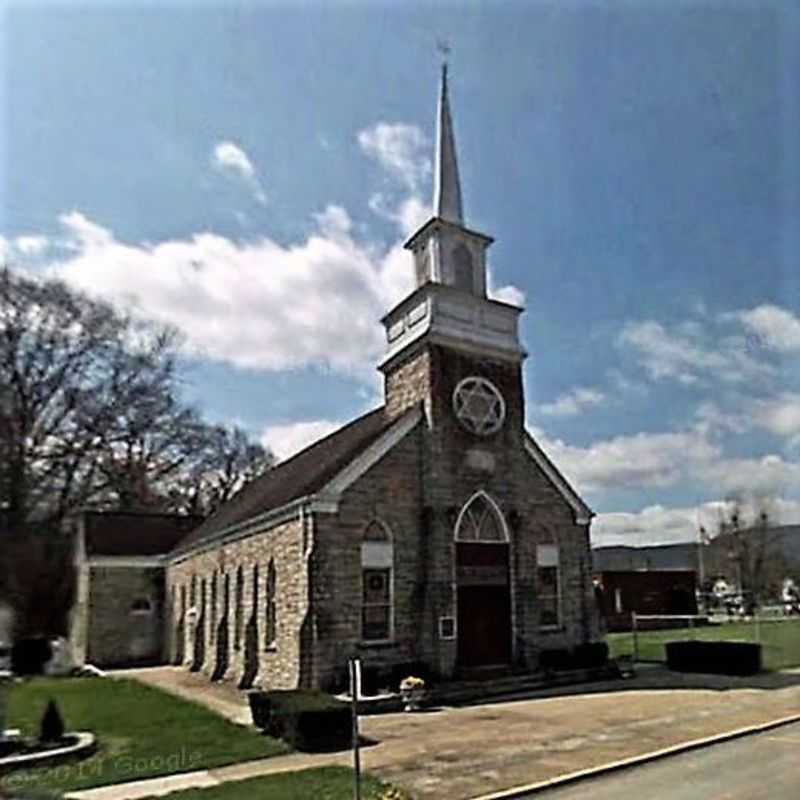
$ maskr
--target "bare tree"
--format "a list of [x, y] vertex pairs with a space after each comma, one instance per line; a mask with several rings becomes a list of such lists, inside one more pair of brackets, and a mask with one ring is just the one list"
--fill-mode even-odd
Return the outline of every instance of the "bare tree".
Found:
[[202, 442], [202, 446], [170, 483], [168, 494], [172, 509], [188, 513], [207, 515], [229, 500], [247, 483], [268, 471], [274, 463], [274, 455], [261, 445], [250, 440], [246, 433], [236, 426], [206, 425], [199, 428], [198, 439]]
[[11, 530], [21, 529], [31, 523], [57, 525], [68, 513], [94, 499], [110, 477], [103, 469], [110, 448], [118, 447], [130, 425], [131, 414], [146, 420], [151, 400], [169, 393], [175, 370], [175, 338], [172, 332], [125, 317], [106, 304], [88, 299], [59, 282], [32, 280], [5, 268], [0, 271], [0, 454], [3, 460], [0, 508], [5, 509]]
[[779, 533], [771, 508], [772, 504], [768, 497], [755, 497], [749, 500], [739, 496], [728, 499], [725, 510], [720, 511], [716, 536], [712, 541], [717, 563], [729, 562], [729, 575], [737, 582], [746, 604], [751, 609], [780, 594], [780, 588], [788, 568], [788, 563], [781, 549]]

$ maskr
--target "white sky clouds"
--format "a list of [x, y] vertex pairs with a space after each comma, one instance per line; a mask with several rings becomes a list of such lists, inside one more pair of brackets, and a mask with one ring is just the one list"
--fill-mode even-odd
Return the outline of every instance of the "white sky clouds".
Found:
[[262, 444], [273, 452], [280, 461], [286, 460], [307, 446], [320, 439], [342, 426], [344, 422], [325, 419], [310, 421], [298, 422], [266, 426], [262, 432], [261, 439]]
[[653, 320], [626, 323], [618, 337], [617, 343], [622, 349], [632, 352], [652, 380], [674, 380], [685, 385], [697, 384], [702, 381], [722, 381], [734, 384], [771, 376], [775, 371], [770, 365], [752, 355], [752, 345], [743, 335], [714, 335], [698, 322], [690, 321], [668, 327]]
[[430, 142], [419, 127], [404, 123], [379, 122], [375, 125], [358, 133], [357, 138], [358, 143], [364, 153], [375, 160], [391, 175], [401, 182], [410, 191], [415, 193], [419, 192], [424, 181], [431, 175]]
[[546, 415], [563, 417], [574, 416], [581, 413], [584, 409], [602, 404], [605, 399], [605, 394], [595, 389], [579, 387], [559, 397], [553, 402], [540, 405], [537, 410]]
[[285, 247], [267, 238], [242, 243], [207, 232], [184, 239], [137, 245], [121, 243], [111, 233], [76, 211], [60, 218], [69, 235], [74, 253], [51, 266], [54, 272], [84, 290], [137, 308], [143, 313], [181, 329], [195, 354], [245, 367], [278, 370], [321, 364], [346, 375], [372, 369], [383, 347], [383, 333], [378, 321], [387, 304], [396, 302], [411, 284], [411, 266], [406, 253], [392, 251], [382, 256], [350, 237], [350, 218], [342, 207], [330, 206], [316, 218], [317, 227], [305, 241]]
[[32, 257], [41, 255], [47, 248], [49, 244], [48, 240], [45, 236], [31, 235], [17, 236], [14, 241], [14, 246], [22, 255]]
[[216, 144], [213, 150], [211, 160], [214, 167], [220, 171], [234, 177], [238, 177], [247, 184], [257, 202], [262, 205], [266, 205], [266, 195], [260, 181], [253, 164], [246, 152], [234, 142], [227, 140]]
[[800, 319], [789, 311], [773, 305], [761, 305], [750, 310], [739, 312], [738, 317], [743, 323], [757, 338], [756, 342], [783, 353], [800, 352]]

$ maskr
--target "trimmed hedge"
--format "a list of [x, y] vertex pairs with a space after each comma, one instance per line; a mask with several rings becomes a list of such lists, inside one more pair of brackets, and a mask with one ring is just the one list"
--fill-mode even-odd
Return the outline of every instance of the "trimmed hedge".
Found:
[[707, 641], [679, 641], [665, 643], [668, 667], [672, 670], [686, 672], [700, 672], [717, 674], [747, 676], [756, 674], [761, 671], [762, 659], [762, 649], [760, 644], [743, 642]]
[[50, 659], [52, 655], [52, 649], [48, 639], [41, 637], [20, 638], [13, 644], [11, 652], [11, 664], [12, 670], [16, 675], [25, 676], [39, 675], [43, 674], [45, 665]]
[[249, 692], [248, 696], [254, 724], [271, 736], [281, 739], [297, 750], [311, 752], [345, 749], [352, 745], [352, 726], [351, 709], [348, 705], [322, 692], [306, 690], [291, 691]]
[[540, 668], [546, 671], [555, 671], [598, 668], [604, 666], [608, 660], [608, 645], [604, 642], [580, 644], [571, 650], [564, 648], [556, 648], [543, 650], [540, 654], [539, 663]]

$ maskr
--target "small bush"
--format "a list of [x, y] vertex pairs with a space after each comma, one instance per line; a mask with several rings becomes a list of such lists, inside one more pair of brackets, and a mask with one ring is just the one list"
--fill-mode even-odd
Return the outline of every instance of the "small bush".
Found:
[[270, 735], [281, 739], [297, 750], [311, 752], [348, 748], [352, 742], [352, 729], [351, 710], [349, 706], [322, 692], [300, 690], [296, 691], [249, 692], [249, 700], [254, 724]]
[[594, 642], [579, 645], [575, 648], [573, 658], [574, 668], [591, 669], [602, 667], [608, 662], [608, 645], [604, 642]]
[[571, 669], [573, 661], [570, 651], [565, 648], [554, 648], [541, 651], [539, 661], [539, 665], [542, 670], [549, 671], [555, 671]]
[[12, 670], [15, 674], [22, 676], [41, 675], [44, 671], [44, 666], [50, 659], [52, 655], [52, 649], [47, 639], [40, 637], [18, 639], [13, 645], [11, 654]]
[[63, 718], [54, 700], [51, 699], [48, 704], [41, 720], [39, 740], [44, 743], [57, 743], [63, 738], [65, 729]]

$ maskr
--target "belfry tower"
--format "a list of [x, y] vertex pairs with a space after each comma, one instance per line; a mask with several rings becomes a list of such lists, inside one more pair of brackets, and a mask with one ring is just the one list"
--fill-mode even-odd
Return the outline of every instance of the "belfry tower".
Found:
[[[486, 254], [493, 238], [465, 226], [454, 131], [449, 101], [447, 64], [442, 67], [437, 116], [433, 209], [433, 215], [404, 245], [414, 256], [415, 290], [382, 319], [386, 330], [387, 352], [380, 366], [386, 377], [386, 412], [393, 417], [420, 400], [427, 402], [431, 412], [433, 400], [424, 375], [420, 373], [419, 355], [433, 346], [481, 361], [484, 367], [490, 363], [515, 376], [512, 395], [502, 401], [508, 410], [521, 404], [520, 365], [526, 355], [518, 340], [518, 318], [522, 308], [487, 298]], [[409, 386], [405, 378], [410, 368], [416, 376]], [[521, 432], [522, 417], [517, 414], [517, 421]]]

